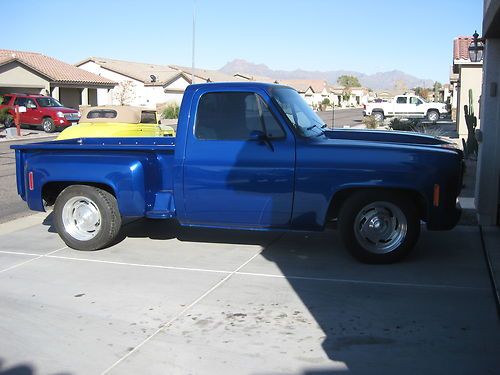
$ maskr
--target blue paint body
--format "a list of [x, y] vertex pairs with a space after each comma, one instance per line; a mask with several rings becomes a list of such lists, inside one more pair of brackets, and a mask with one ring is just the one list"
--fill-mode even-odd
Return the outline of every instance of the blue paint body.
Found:
[[[11, 146], [16, 150], [17, 186], [19, 194], [32, 210], [43, 211], [44, 190], [53, 184], [92, 184], [105, 187], [115, 195], [122, 217], [176, 218], [182, 225], [265, 230], [320, 230], [324, 228], [331, 202], [355, 189], [396, 189], [411, 192], [423, 205], [423, 218], [430, 229], [449, 229], [455, 225], [459, 214], [455, 203], [461, 187], [463, 153], [445, 141], [429, 136], [405, 133], [357, 130], [333, 130], [316, 137], [302, 137], [271, 98], [271, 92], [277, 85], [257, 83], [211, 83], [188, 86], [181, 107], [176, 138], [95, 138], [57, 141]], [[195, 137], [194, 130], [198, 101], [203, 94], [216, 91], [252, 92], [258, 94], [265, 102], [284, 130], [286, 137], [265, 142], [260, 140], [200, 140]], [[436, 207], [433, 203], [433, 191], [436, 184], [440, 185], [440, 204]], [[28, 172], [34, 173], [34, 190], [28, 190]]]

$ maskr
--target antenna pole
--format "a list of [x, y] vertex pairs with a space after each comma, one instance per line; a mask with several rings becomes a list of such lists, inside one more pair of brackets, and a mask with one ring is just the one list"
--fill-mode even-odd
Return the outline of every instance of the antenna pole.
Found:
[[195, 30], [196, 10], [196, 0], [194, 0], [193, 3], [193, 15], [192, 34], [192, 65], [191, 78], [192, 84], [195, 83], [194, 73], [195, 65]]

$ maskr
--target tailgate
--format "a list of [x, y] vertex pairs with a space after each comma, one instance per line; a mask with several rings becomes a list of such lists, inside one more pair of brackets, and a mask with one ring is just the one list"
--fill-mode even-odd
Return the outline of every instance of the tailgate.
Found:
[[25, 153], [23, 150], [17, 149], [15, 150], [16, 168], [16, 179], [17, 191], [23, 200], [26, 200], [26, 186], [25, 173], [24, 169]]

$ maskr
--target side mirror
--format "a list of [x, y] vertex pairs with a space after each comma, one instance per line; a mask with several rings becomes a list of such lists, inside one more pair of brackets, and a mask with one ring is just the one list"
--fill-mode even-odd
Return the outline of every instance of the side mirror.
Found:
[[257, 141], [263, 141], [267, 139], [267, 138], [266, 134], [262, 131], [255, 130], [250, 133], [250, 140]]

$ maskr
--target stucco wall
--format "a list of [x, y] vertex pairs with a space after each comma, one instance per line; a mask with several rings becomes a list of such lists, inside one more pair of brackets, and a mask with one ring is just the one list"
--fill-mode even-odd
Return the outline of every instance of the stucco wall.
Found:
[[[166, 87], [167, 91], [161, 86], [145, 86], [143, 82], [136, 80], [132, 78], [104, 68], [92, 61], [88, 61], [78, 67], [119, 83], [127, 81], [133, 82], [133, 99], [127, 104], [138, 106], [144, 106], [153, 108], [158, 104], [173, 101], [180, 103], [182, 99], [183, 92], [189, 83], [184, 78], [180, 77]], [[119, 104], [115, 94], [120, 90], [120, 86], [116, 86], [113, 90], [98, 89], [97, 100], [99, 105], [114, 104]]]
[[17, 62], [12, 62], [7, 64], [0, 67], [0, 87], [17, 87], [21, 88], [25, 87], [30, 88], [39, 88], [38, 94], [42, 88], [49, 88], [49, 82], [42, 77], [29, 70]]
[[460, 83], [457, 107], [457, 128], [460, 138], [468, 139], [467, 138], [468, 131], [465, 119], [464, 105], [469, 105], [469, 89], [472, 89], [472, 95], [473, 107], [475, 115], [478, 119], [478, 129], [480, 124], [479, 117], [479, 103], [482, 87], [482, 65], [461, 65], [460, 70]]
[[81, 102], [81, 90], [76, 88], [60, 88], [59, 91], [59, 98], [61, 103], [66, 107], [77, 109], [78, 109]]

